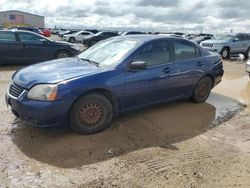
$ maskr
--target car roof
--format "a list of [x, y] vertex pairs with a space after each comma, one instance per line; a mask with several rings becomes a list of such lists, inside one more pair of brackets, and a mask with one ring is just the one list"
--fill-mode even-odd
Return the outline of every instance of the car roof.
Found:
[[37, 33], [30, 31], [24, 30], [20, 30], [13, 29], [9, 30], [1, 30], [1, 32], [7, 32], [20, 33], [20, 32], [23, 33], [27, 33], [36, 34], [37, 36]]
[[173, 36], [162, 35], [146, 34], [136, 34], [134, 35], [123, 35], [115, 37], [113, 38], [120, 39], [118, 38], [124, 39], [122, 38], [131, 39], [138, 40], [142, 42], [146, 42], [158, 39], [167, 39], [165, 38], [171, 39], [175, 39], [187, 41], [191, 42], [190, 41], [184, 38], [177, 37]]
[[39, 36], [45, 38], [42, 36], [37, 34], [36, 32], [24, 30], [18, 30], [12, 29], [14, 30], [10, 29], [12, 30], [0, 30], [2, 32], [6, 32], [19, 33], [27, 33]]

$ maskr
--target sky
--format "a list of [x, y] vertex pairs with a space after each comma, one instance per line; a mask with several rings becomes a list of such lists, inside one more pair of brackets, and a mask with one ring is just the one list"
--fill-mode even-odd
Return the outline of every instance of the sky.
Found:
[[0, 11], [9, 10], [18, 10], [41, 15], [45, 17], [47, 27], [78, 28], [96, 28], [100, 29], [117, 28], [118, 30], [125, 29], [131, 29], [153, 31], [172, 31], [195, 32], [205, 31], [210, 32], [229, 32], [232, 30], [235, 32], [246, 32], [250, 31], [250, 16], [249, 12], [250, 8], [250, 0], [0, 0]]

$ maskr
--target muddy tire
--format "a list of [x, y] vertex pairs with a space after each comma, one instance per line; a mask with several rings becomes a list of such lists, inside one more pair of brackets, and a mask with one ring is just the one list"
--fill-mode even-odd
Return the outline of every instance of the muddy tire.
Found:
[[68, 51], [64, 50], [61, 50], [57, 52], [55, 56], [55, 59], [65, 58], [70, 57], [70, 53]]
[[230, 52], [229, 48], [225, 47], [220, 51], [222, 52], [220, 52], [222, 59], [229, 59], [230, 57]]
[[205, 77], [201, 79], [196, 86], [194, 90], [191, 98], [193, 102], [197, 103], [201, 103], [206, 101], [209, 96], [211, 92], [212, 86], [213, 84], [211, 78], [207, 77]]
[[75, 43], [76, 41], [77, 40], [73, 37], [70, 37], [69, 40], [70, 43]]
[[96, 133], [102, 131], [107, 128], [110, 124], [112, 120], [113, 115], [113, 111], [112, 106], [110, 102], [107, 98], [102, 95], [95, 93], [91, 94], [89, 94], [78, 99], [73, 106], [70, 112], [70, 125], [73, 130], [79, 134], [91, 134]]

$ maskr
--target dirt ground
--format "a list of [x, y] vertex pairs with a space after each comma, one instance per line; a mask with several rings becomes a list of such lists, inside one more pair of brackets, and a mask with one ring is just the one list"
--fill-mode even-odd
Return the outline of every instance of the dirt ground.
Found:
[[41, 129], [27, 127], [14, 117], [6, 106], [4, 100], [5, 93], [12, 74], [18, 67], [0, 67], [0, 111], [1, 115], [0, 138], [0, 187], [128, 187], [182, 187], [186, 188], [197, 187], [250, 187], [250, 109], [249, 105], [250, 99], [250, 79], [244, 70], [246, 64], [234, 61], [224, 62], [225, 74], [222, 83], [215, 88], [205, 104], [194, 104], [188, 101], [183, 101], [167, 104], [162, 104], [126, 114], [116, 119], [112, 124], [111, 128], [99, 134], [84, 136], [80, 136], [65, 128]]

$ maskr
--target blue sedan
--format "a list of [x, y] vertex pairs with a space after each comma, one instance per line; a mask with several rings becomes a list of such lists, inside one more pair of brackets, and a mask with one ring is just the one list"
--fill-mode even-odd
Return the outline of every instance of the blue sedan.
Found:
[[73, 130], [80, 134], [89, 134], [101, 131], [108, 127], [111, 123], [113, 117], [123, 112], [129, 111], [153, 104], [191, 98], [192, 102], [199, 103], [204, 102], [208, 97], [212, 88], [220, 82], [224, 73], [222, 63], [221, 56], [216, 53], [206, 51], [193, 42], [180, 38], [161, 36], [139, 35], [132, 35], [130, 36], [122, 36], [116, 37], [100, 42], [73, 58], [68, 58], [49, 61], [29, 66], [18, 71], [13, 75], [11, 84], [6, 95], [6, 101], [15, 115], [28, 125], [39, 127], [70, 125]]

